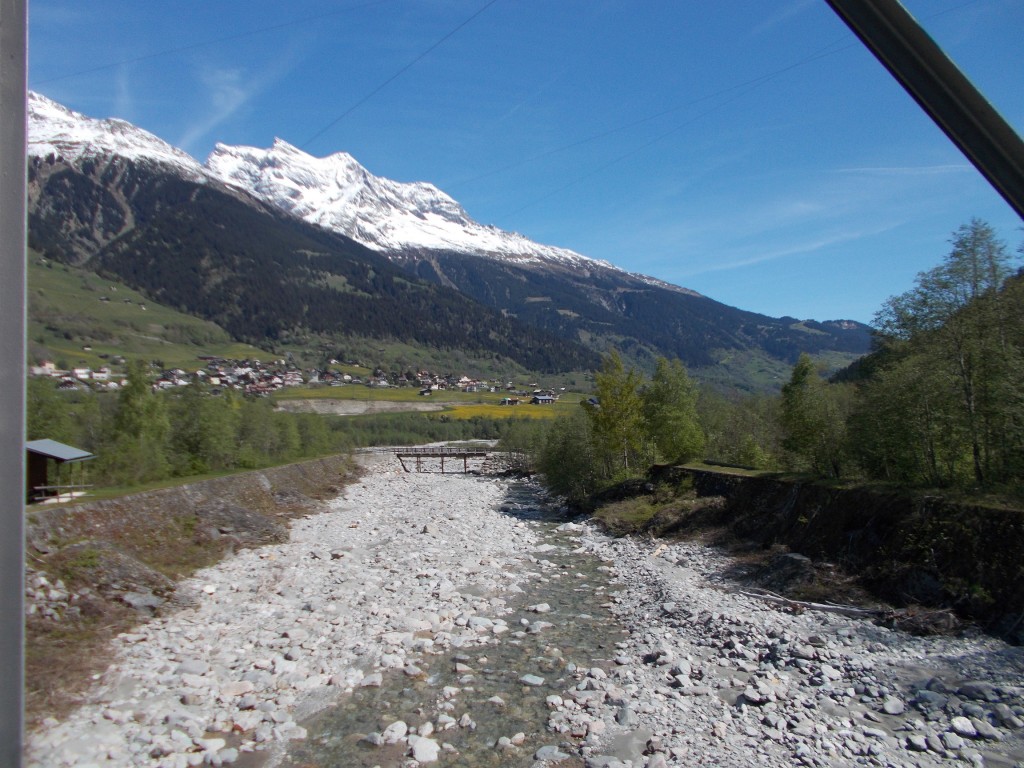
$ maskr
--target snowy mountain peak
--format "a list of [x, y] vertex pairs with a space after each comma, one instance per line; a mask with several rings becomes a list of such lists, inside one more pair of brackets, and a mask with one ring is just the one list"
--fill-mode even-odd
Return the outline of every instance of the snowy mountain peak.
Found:
[[567, 249], [538, 244], [521, 235], [475, 222], [457, 201], [434, 185], [426, 182], [402, 183], [373, 175], [349, 154], [341, 152], [317, 158], [278, 137], [268, 149], [217, 144], [204, 165], [154, 135], [118, 118], [94, 119], [71, 110], [39, 94], [29, 92], [29, 155], [37, 157], [58, 156], [69, 162], [116, 156], [173, 167], [184, 177], [196, 182], [217, 181], [226, 183], [316, 225], [344, 234], [374, 249], [393, 255], [439, 251], [453, 251], [520, 263], [557, 264], [585, 270], [596, 267], [622, 271], [607, 262], [595, 260]]
[[403, 183], [375, 176], [344, 151], [318, 159], [278, 138], [269, 149], [217, 145], [205, 164], [210, 173], [224, 182], [243, 189], [310, 222], [346, 235], [368, 246], [393, 253], [414, 250], [454, 250], [522, 261], [546, 260], [567, 263], [599, 263], [608, 269], [613, 267], [568, 250], [537, 244], [522, 236], [474, 222], [458, 202], [432, 184], [423, 182]]
[[174, 167], [189, 179], [199, 181], [208, 177], [203, 168], [194, 158], [152, 134], [122, 119], [113, 118], [97, 120], [73, 111], [39, 94], [29, 91], [27, 104], [28, 120], [28, 155], [37, 157], [56, 156], [72, 162], [87, 158], [115, 155], [138, 161], [153, 162]]

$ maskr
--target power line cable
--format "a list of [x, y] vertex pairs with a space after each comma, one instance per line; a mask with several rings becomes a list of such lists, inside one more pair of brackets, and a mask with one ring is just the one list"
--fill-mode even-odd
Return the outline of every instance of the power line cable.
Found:
[[[788, 72], [832, 55], [855, 48], [859, 45], [854, 41], [837, 48], [843, 41], [853, 37], [851, 34], [838, 39], [797, 61], [766, 74], [738, 84], [733, 85], [691, 101], [578, 140], [454, 183], [453, 187], [473, 182], [568, 150], [600, 139], [621, 131], [647, 123], [664, 116], [742, 88], [742, 92], [710, 109], [703, 112], [620, 155], [597, 166], [591, 170], [513, 210], [509, 215], [515, 215], [566, 190], [657, 143], [719, 109]], [[981, 0], [966, 0], [966, 2], [927, 16], [925, 20], [937, 18], [975, 4]]]
[[300, 149], [305, 149], [308, 145], [331, 129], [346, 117], [368, 101], [424, 58], [470, 23], [499, 0], [489, 0], [487, 3], [453, 29], [447, 33], [408, 63], [348, 108], [336, 118], [329, 123], [300, 145]]
[[116, 68], [127, 64], [131, 64], [220, 44], [304, 24], [390, 2], [394, 0], [373, 0], [373, 1], [291, 21], [254, 29], [244, 32], [163, 50], [64, 74], [38, 81], [36, 85], [44, 85], [63, 80]]
[[747, 93], [754, 89], [750, 86], [759, 86], [780, 75], [823, 57], [852, 48], [852, 44], [833, 50], [828, 50], [842, 41], [837, 41], [800, 60], [772, 72], [727, 87], [675, 106], [579, 139], [470, 177], [453, 182], [450, 186], [457, 187], [477, 181], [517, 167], [532, 162], [596, 141], [619, 132], [651, 122], [659, 118], [716, 98], [740, 89]]
[[700, 113], [620, 155], [599, 165], [569, 182], [543, 195], [512, 211], [510, 215], [515, 215], [573, 186], [667, 138], [692, 124], [749, 94], [774, 79], [792, 70], [812, 62], [854, 47], [853, 44], [829, 51], [837, 43], [832, 43], [814, 54], [773, 72], [700, 98], [679, 107], [664, 111], [646, 118], [544, 153], [545, 156], [601, 138], [617, 131], [643, 123], [678, 110], [742, 88], [740, 92], [711, 108]]
[[595, 167], [565, 184], [543, 195], [512, 211], [509, 215], [515, 215], [576, 185], [612, 166], [642, 151], [703, 118], [719, 110], [758, 88], [762, 83], [758, 83], [709, 109], [635, 147], [624, 153]]

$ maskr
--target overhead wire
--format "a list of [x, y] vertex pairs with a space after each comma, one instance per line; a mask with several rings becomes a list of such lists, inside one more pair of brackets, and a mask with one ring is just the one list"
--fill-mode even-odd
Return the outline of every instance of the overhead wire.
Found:
[[[452, 183], [451, 187], [460, 187], [593, 142], [738, 90], [738, 94], [618, 156], [599, 165], [592, 170], [516, 209], [512, 213], [518, 213], [575, 185], [603, 170], [657, 143], [783, 74], [828, 56], [856, 47], [856, 42], [835, 49], [842, 40], [838, 40], [801, 59], [771, 72], [646, 116], [584, 137]], [[57, 76], [38, 82], [45, 84], [152, 59], [304, 24], [321, 19], [386, 3], [393, 0], [373, 0], [345, 8], [192, 44], [159, 51]], [[302, 150], [366, 103], [495, 4], [499, 0], [490, 0], [351, 105], [335, 118], [299, 145]], [[937, 18], [975, 4], [982, 0], [967, 0], [959, 4], [926, 16], [925, 21]]]
[[[858, 47], [858, 43], [851, 34], [847, 34], [799, 60], [761, 76], [722, 89], [682, 104], [545, 151], [486, 172], [452, 183], [453, 187], [464, 185], [598, 140], [630, 128], [650, 122], [664, 116], [743, 88], [740, 93], [635, 147], [626, 152], [606, 161], [568, 182], [511, 211], [508, 215], [516, 215], [586, 180], [661, 141], [786, 73], [832, 55]], [[982, 0], [967, 0], [959, 4], [927, 16], [925, 20], [935, 19], [977, 3]], [[853, 39], [847, 45], [841, 45], [846, 39]]]
[[[646, 116], [584, 137], [487, 171], [453, 182], [450, 186], [455, 187], [462, 186], [541, 159], [605, 138], [609, 136], [650, 122], [683, 109], [697, 105], [740, 89], [745, 94], [780, 75], [818, 59], [854, 47], [852, 44], [832, 51], [827, 50], [838, 43], [833, 42], [810, 56], [769, 73], [741, 82]], [[714, 112], [716, 108], [703, 113], [701, 116]]]
[[594, 135], [565, 146], [548, 151], [543, 156], [554, 154], [598, 139], [624, 129], [635, 126], [686, 107], [741, 89], [739, 93], [671, 128], [619, 155], [604, 162], [569, 182], [536, 198], [512, 211], [509, 215], [515, 215], [580, 183], [606, 169], [658, 143], [707, 116], [738, 100], [776, 78], [792, 70], [812, 62], [852, 48], [854, 44], [831, 50], [837, 43], [833, 43], [798, 61], [767, 74], [721, 90], [690, 102], [686, 104], [602, 133]]
[[214, 45], [237, 40], [304, 24], [390, 2], [395, 0], [371, 0], [360, 4], [298, 19], [267, 26], [186, 45], [162, 50], [63, 74], [38, 81], [37, 85], [43, 85], [85, 75], [166, 56], [190, 51]]
[[350, 106], [336, 118], [298, 146], [303, 149], [332, 128], [353, 112], [372, 98], [414, 66], [419, 62], [495, 4], [499, 0], [489, 0], [483, 6], [439, 39], [401, 68]]

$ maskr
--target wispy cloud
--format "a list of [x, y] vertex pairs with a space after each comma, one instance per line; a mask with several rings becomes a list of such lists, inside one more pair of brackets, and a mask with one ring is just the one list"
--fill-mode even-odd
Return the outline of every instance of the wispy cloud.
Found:
[[747, 256], [738, 254], [719, 256], [721, 260], [715, 263], [705, 264], [681, 274], [689, 277], [708, 273], [732, 270], [770, 261], [813, 253], [839, 245], [888, 232], [896, 228], [900, 224], [888, 223], [880, 226], [836, 231], [819, 235], [810, 239], [800, 239], [775, 249], [759, 251], [755, 254]]
[[494, 120], [495, 124], [500, 125], [512, 117], [529, 104], [535, 103], [540, 95], [550, 90], [552, 86], [564, 78], [565, 74], [570, 70], [570, 66], [566, 64], [546, 78], [537, 86], [523, 95]]
[[288, 74], [296, 65], [301, 56], [301, 47], [294, 44], [260, 71], [254, 71], [241, 67], [228, 67], [205, 63], [197, 64], [196, 77], [206, 94], [197, 116], [186, 127], [176, 144], [187, 152], [194, 152], [197, 144], [215, 129], [238, 114], [257, 97]]
[[768, 33], [776, 27], [782, 24], [792, 17], [796, 16], [812, 6], [819, 4], [814, 0], [795, 0], [780, 8], [756, 25], [751, 31], [751, 36], [759, 36]]
[[179, 140], [178, 145], [189, 152], [191, 147], [215, 128], [236, 114], [261, 88], [259, 81], [249, 77], [240, 69], [204, 68], [198, 75], [199, 80], [206, 90], [207, 111], [190, 125]]
[[877, 176], [904, 177], [934, 176], [954, 173], [969, 172], [973, 170], [971, 165], [965, 164], [951, 164], [928, 166], [887, 166], [843, 168], [837, 169], [837, 173], [848, 174], [857, 174]]
[[835, 253], [837, 249], [898, 229], [906, 224], [908, 216], [905, 206], [895, 203], [906, 191], [930, 183], [916, 176], [890, 184], [871, 183], [873, 176], [823, 174], [813, 183], [789, 190], [753, 185], [748, 195], [737, 195], [729, 205], [724, 198], [710, 199], [672, 217], [664, 217], [674, 222], [669, 226], [651, 221], [647, 227], [641, 225], [637, 238], [648, 257], [640, 270], [676, 281], [714, 273], [737, 271], [756, 265], [798, 258], [814, 258]]
[[131, 85], [131, 80], [126, 67], [121, 67], [117, 69], [116, 82], [116, 94], [113, 114], [129, 121], [134, 120], [135, 110], [135, 102]]

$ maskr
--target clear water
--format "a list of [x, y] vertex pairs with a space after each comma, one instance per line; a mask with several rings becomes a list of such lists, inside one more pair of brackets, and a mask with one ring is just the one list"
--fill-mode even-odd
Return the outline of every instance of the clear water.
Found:
[[[400, 670], [386, 672], [381, 688], [360, 688], [304, 723], [309, 738], [291, 744], [280, 764], [289, 768], [384, 767], [407, 765], [406, 745], [374, 746], [363, 739], [370, 732], [381, 732], [398, 719], [417, 729], [429, 720], [437, 729], [430, 737], [455, 749], [442, 752], [437, 765], [500, 768], [532, 765], [534, 752], [541, 746], [563, 744], [569, 735], [549, 732], [546, 696], [563, 693], [580, 682], [575, 670], [609, 666], [623, 632], [604, 605], [608, 600], [609, 579], [602, 562], [589, 555], [571, 553], [579, 545], [570, 534], [554, 531], [559, 522], [541, 503], [535, 488], [526, 483], [513, 486], [502, 510], [530, 522], [555, 549], [535, 555], [539, 562], [523, 565], [536, 575], [523, 584], [524, 592], [508, 601], [513, 613], [503, 616], [511, 629], [490, 644], [459, 649], [440, 655], [424, 655], [420, 665], [427, 677], [413, 680]], [[476, 726], [441, 730], [437, 717], [444, 713], [458, 721], [467, 712]], [[554, 625], [535, 634], [522, 632], [521, 619], [548, 621]], [[522, 745], [501, 750], [497, 739], [519, 733], [526, 735]], [[523, 686], [519, 677], [529, 674], [545, 678], [540, 686]], [[552, 606], [549, 614], [535, 614], [524, 609], [543, 601]], [[452, 698], [445, 698], [446, 685], [460, 689]], [[504, 701], [503, 706], [487, 700], [496, 695]], [[456, 672], [456, 662], [473, 670]]]

